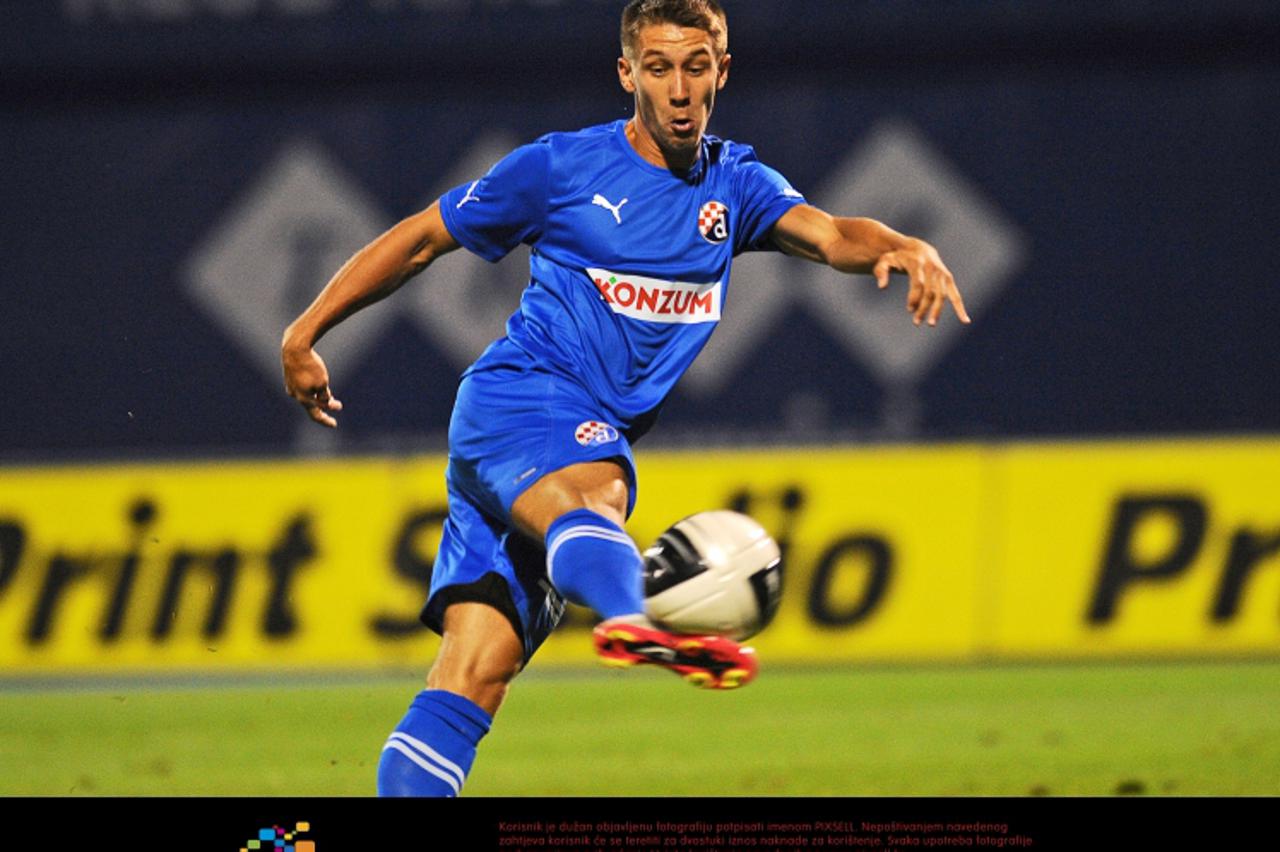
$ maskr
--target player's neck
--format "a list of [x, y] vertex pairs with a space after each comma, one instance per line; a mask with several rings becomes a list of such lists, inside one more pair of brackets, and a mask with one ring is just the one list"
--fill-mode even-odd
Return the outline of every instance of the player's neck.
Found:
[[677, 153], [667, 154], [634, 116], [625, 126], [625, 134], [628, 142], [640, 157], [653, 165], [680, 174], [688, 172], [694, 167], [700, 154], [701, 146], [694, 147], [687, 156]]

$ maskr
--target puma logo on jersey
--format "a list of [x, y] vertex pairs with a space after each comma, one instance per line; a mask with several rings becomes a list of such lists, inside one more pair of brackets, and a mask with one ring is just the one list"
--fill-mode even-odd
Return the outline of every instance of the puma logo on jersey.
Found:
[[617, 224], [621, 225], [620, 209], [627, 203], [629, 199], [624, 197], [617, 205], [611, 204], [605, 197], [599, 194], [595, 194], [591, 204], [605, 208], [612, 214]]
[[598, 269], [586, 269], [588, 274], [606, 305], [615, 313], [639, 320], [671, 324], [692, 324], [717, 321], [721, 318], [722, 300], [721, 282], [703, 284], [669, 281]]
[[476, 180], [471, 183], [463, 197], [457, 204], [455, 209], [459, 209], [470, 201], [479, 201], [480, 197], [473, 194], [474, 190], [480, 181]]

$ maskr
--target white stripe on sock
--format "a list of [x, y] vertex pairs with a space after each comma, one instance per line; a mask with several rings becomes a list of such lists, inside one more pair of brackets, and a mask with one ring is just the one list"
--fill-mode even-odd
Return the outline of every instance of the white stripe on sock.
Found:
[[392, 740], [401, 740], [414, 749], [424, 757], [435, 762], [439, 767], [450, 773], [456, 780], [456, 785], [459, 789], [465, 781], [465, 772], [461, 767], [433, 749], [426, 743], [406, 733], [399, 731], [394, 731], [390, 736], [388, 742]]
[[548, 550], [546, 563], [548, 576], [554, 587], [555, 583], [553, 572], [554, 557], [563, 543], [574, 538], [589, 537], [626, 544], [634, 552], [639, 556], [639, 552], [634, 543], [625, 533], [607, 528], [590, 526], [578, 526], [568, 528], [556, 537]]
[[460, 787], [454, 778], [426, 761], [408, 746], [397, 740], [389, 740], [382, 751], [392, 749], [401, 753], [425, 771], [443, 780], [453, 791], [453, 795], [457, 796], [460, 792]]

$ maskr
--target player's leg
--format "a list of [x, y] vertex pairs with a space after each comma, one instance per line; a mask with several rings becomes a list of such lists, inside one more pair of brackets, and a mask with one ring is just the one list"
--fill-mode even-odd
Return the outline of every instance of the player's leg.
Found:
[[521, 669], [524, 661], [524, 646], [506, 617], [489, 605], [476, 602], [453, 603], [445, 612], [443, 637], [437, 657], [428, 675], [427, 688], [445, 690], [465, 697], [483, 709], [492, 717], [497, 711], [506, 695], [508, 686]]
[[442, 645], [427, 680], [427, 688], [418, 694], [384, 746], [378, 770], [378, 795], [383, 796], [457, 796], [471, 768], [480, 739], [486, 734], [511, 681], [522, 668], [525, 647], [506, 616], [487, 604], [478, 602], [453, 603], [445, 610]]
[[592, 635], [603, 663], [618, 666], [654, 664], [670, 669], [694, 685], [710, 688], [733, 688], [751, 681], [757, 669], [753, 653], [728, 638], [673, 634], [655, 627], [644, 615], [642, 560], [637, 548], [623, 530], [630, 494], [626, 471], [614, 461], [578, 463], [547, 474], [522, 493], [512, 504], [512, 518], [529, 536], [541, 536], [547, 545], [547, 576], [557, 590], [569, 600], [592, 609], [604, 619]]
[[415, 696], [409, 710], [386, 742], [378, 768], [379, 795], [452, 796], [459, 793], [477, 749], [506, 693], [507, 685], [554, 626], [561, 608], [537, 582], [544, 574], [542, 549], [489, 514], [449, 476], [449, 509], [432, 572], [430, 593], [422, 614], [424, 623], [443, 637], [439, 652], [427, 680], [427, 688]]
[[570, 465], [541, 477], [512, 503], [511, 518], [524, 533], [546, 543], [548, 577], [557, 590], [571, 602], [587, 606], [605, 619], [643, 613], [642, 560], [635, 545], [623, 529], [631, 489], [623, 468], [615, 461], [603, 460]]

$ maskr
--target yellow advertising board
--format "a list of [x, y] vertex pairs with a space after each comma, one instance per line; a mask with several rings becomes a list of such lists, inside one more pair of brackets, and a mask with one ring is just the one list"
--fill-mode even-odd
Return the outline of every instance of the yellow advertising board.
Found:
[[1280, 653], [1280, 441], [1241, 440], [1008, 446], [997, 454], [991, 503], [1000, 518], [1002, 549], [995, 563], [998, 613], [982, 643], [1001, 655], [1054, 656]]
[[[640, 503], [627, 529], [643, 547], [677, 519], [702, 509], [728, 507], [748, 512], [769, 528], [784, 550], [784, 598], [776, 622], [755, 641], [762, 663], [1277, 653], [1280, 642], [1280, 441], [1240, 440], [639, 453]], [[427, 668], [438, 641], [418, 621], [446, 509], [442, 457], [343, 460], [17, 468], [0, 471], [0, 676], [168, 671], [229, 672], [270, 669]], [[539, 664], [590, 662], [588, 614], [574, 610], [538, 654]]]
[[203, 464], [5, 471], [0, 492], [0, 554], [0, 668], [7, 673], [70, 669], [89, 671], [169, 669], [231, 670], [302, 665], [346, 667], [417, 662], [429, 657], [431, 641], [415, 619], [425, 595], [425, 577], [445, 506], [441, 459], [407, 461], [345, 460], [340, 462]]

